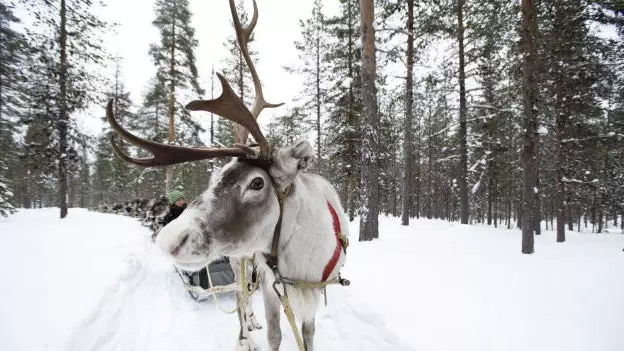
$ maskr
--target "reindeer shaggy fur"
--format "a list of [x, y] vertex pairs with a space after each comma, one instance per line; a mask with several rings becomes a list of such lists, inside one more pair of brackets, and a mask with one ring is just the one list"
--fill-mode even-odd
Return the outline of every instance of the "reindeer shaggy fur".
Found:
[[[282, 333], [279, 326], [281, 303], [272, 286], [275, 278], [263, 255], [271, 252], [274, 229], [279, 217], [279, 204], [274, 191], [274, 185], [281, 191], [292, 185], [291, 194], [285, 199], [278, 253], [278, 266], [283, 277], [304, 281], [321, 282], [324, 268], [333, 254], [337, 244], [331, 215], [326, 202], [331, 203], [337, 211], [341, 227], [348, 230], [348, 221], [337, 193], [331, 184], [321, 176], [304, 172], [314, 153], [309, 143], [305, 141], [286, 148], [274, 150], [272, 156], [273, 162], [268, 171], [236, 157], [211, 178], [209, 188], [200, 196], [191, 202], [183, 214], [163, 228], [157, 238], [156, 243], [181, 269], [197, 271], [216, 258], [224, 256], [255, 256], [260, 274], [266, 314], [269, 345], [272, 350], [279, 350]], [[321, 297], [321, 289], [286, 287], [295, 316], [301, 324], [304, 343], [308, 351], [313, 349], [314, 319]], [[343, 252], [330, 278], [336, 277], [345, 260]], [[248, 334], [239, 336], [241, 345], [247, 342]]]

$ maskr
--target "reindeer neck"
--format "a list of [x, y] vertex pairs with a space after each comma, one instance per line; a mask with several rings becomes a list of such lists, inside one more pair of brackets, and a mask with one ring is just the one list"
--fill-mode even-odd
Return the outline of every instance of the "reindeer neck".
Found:
[[282, 211], [274, 235], [273, 243], [277, 247], [275, 256], [267, 255], [267, 264], [272, 268], [277, 264], [281, 273], [292, 278], [314, 281], [320, 281], [323, 276], [323, 272], [329, 260], [331, 260], [336, 246], [336, 236], [334, 229], [332, 214], [328, 208], [326, 199], [319, 198], [318, 194], [313, 194], [314, 189], [310, 189], [301, 183], [295, 185], [288, 197], [284, 199]]

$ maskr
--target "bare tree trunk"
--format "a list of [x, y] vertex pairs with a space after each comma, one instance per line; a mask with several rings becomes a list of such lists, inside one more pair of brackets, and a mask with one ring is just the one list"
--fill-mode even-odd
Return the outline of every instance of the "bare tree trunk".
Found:
[[[565, 201], [565, 184], [563, 180], [564, 178], [564, 147], [562, 142], [563, 136], [563, 119], [567, 116], [561, 116], [559, 113], [556, 118], [557, 151], [558, 151], [557, 160], [557, 190], [556, 194], [557, 220], [557, 242], [565, 242], [565, 218], [566, 214]], [[560, 100], [560, 97], [556, 98]]]
[[542, 217], [541, 212], [541, 194], [542, 192], [539, 175], [539, 159], [540, 155], [539, 148], [539, 134], [536, 133], [535, 139], [538, 139], [534, 142], [538, 145], [536, 145], [536, 151], [535, 156], [538, 158], [536, 168], [537, 168], [536, 173], [536, 188], [539, 189], [535, 194], [534, 215], [534, 229], [535, 235], [541, 235], [541, 221]]
[[59, 76], [60, 90], [59, 113], [58, 129], [59, 135], [59, 158], [58, 162], [59, 182], [59, 196], [60, 218], [65, 218], [68, 213], [67, 203], [68, 199], [68, 166], [67, 164], [69, 119], [67, 113], [67, 31], [66, 0], [61, 0], [60, 7], [60, 69]]
[[599, 207], [597, 217], [598, 215], [598, 226], [597, 233], [602, 233], [603, 229], [603, 212], [601, 207]]
[[581, 217], [580, 213], [577, 217], [577, 224], [578, 232], [581, 232]]
[[463, 16], [465, 0], [458, 0], [457, 7], [457, 20], [458, 22], [457, 37], [459, 49], [459, 100], [460, 104], [459, 111], [459, 122], [460, 126], [459, 130], [460, 146], [460, 164], [459, 179], [460, 201], [460, 216], [462, 224], [468, 224], [469, 212], [469, 205], [467, 181], [467, 126], [466, 115], [467, 111], [466, 100], [465, 75], [464, 29]]
[[488, 226], [492, 225], [492, 200], [491, 189], [488, 189], [487, 196], [487, 200], [486, 198], [487, 204], [487, 224]]
[[[352, 19], [353, 13], [351, 4], [349, 4], [348, 9], [348, 77], [352, 80], [354, 76], [353, 61], [353, 51], [354, 45], [353, 41], [354, 35], [353, 23]], [[351, 127], [355, 126], [355, 115], [354, 110], [355, 101], [353, 89], [353, 85], [349, 84], [347, 120], [347, 125]], [[349, 195], [351, 199], [352, 206], [350, 208], [349, 215], [350, 221], [353, 221], [355, 217], [355, 212], [356, 200], [355, 192], [351, 192]], [[357, 173], [353, 171], [353, 167], [350, 167], [348, 173], [350, 188], [356, 188], [358, 182], [356, 181]], [[354, 141], [348, 142], [348, 154], [355, 155], [355, 151], [356, 146]]]
[[412, 141], [413, 88], [413, 66], [414, 62], [413, 51], [413, 40], [414, 42], [413, 31], [414, 23], [413, 18], [414, 0], [407, 0], [408, 11], [407, 26], [408, 37], [407, 42], [407, 74], [406, 83], [405, 106], [404, 137], [404, 153], [405, 157], [404, 168], [403, 193], [402, 225], [409, 225], [411, 203], [412, 162], [413, 158]]
[[[315, 81], [316, 87], [316, 114], [317, 154], [317, 166], [320, 172], [322, 172], [323, 167], [321, 155], [321, 75], [321, 60], [320, 37], [320, 30], [317, 26], [316, 37], [316, 83]], [[321, 18], [317, 18], [316, 21], [321, 21]], [[318, 16], [322, 16], [319, 12]]]
[[569, 231], [573, 231], [573, 226], [574, 222], [573, 213], [577, 213], [575, 214], [579, 216], [581, 215], [581, 209], [579, 205], [576, 206], [569, 201], [570, 205], [568, 207], [569, 216], [568, 214], [566, 218], [568, 225], [568, 229]]
[[535, 54], [534, 40], [536, 33], [536, 15], [533, 0], [522, 0], [523, 25], [522, 36], [523, 58], [523, 84], [524, 118], [523, 157], [523, 198], [524, 202], [522, 234], [522, 253], [529, 254], [534, 253], [534, 227], [536, 211], [536, 197], [539, 157], [536, 139], [537, 135], [538, 118], [537, 103], [537, 86], [535, 67]]
[[[421, 177], [420, 151], [420, 146], [418, 142], [415, 152], [416, 158], [415, 163], [416, 169], [414, 180], [415, 184], [415, 188], [412, 195], [416, 198], [413, 204], [413, 216], [420, 219], [421, 197], [420, 198], [421, 190], [421, 185], [420, 181]], [[420, 138], [417, 134], [416, 139]]]
[[361, 217], [359, 241], [368, 241], [379, 237], [378, 226], [378, 201], [379, 197], [377, 152], [378, 122], [375, 80], [376, 76], [375, 35], [373, 26], [374, 12], [374, 0], [360, 0], [362, 55], [362, 89], [363, 109], [362, 140], [362, 202], [364, 209]]
[[493, 210], [494, 224], [495, 228], [497, 228], [499, 224], [503, 223], [502, 222], [502, 220], [498, 210], [498, 206], [496, 205], [500, 203], [496, 202], [497, 199], [495, 198], [493, 202], [494, 212]]
[[[509, 166], [508, 170], [510, 178], [507, 197], [507, 217], [508, 215], [507, 229], [511, 229], [512, 217], [512, 207], [514, 190], [514, 186], [515, 178], [513, 160], [514, 162], [514, 153], [510, 151], [509, 154]], [[514, 150], [515, 147], [514, 142], [514, 136], [513, 119], [512, 114], [509, 114], [509, 119], [508, 123], [509, 127], [508, 135], [510, 144], [509, 150]]]
[[[173, 144], [175, 140], [174, 127], [175, 103], [175, 81], [174, 77], [175, 71], [175, 20], [173, 20], [172, 27], [172, 42], [170, 56], [170, 85], [169, 108], [169, 120], [168, 139], [170, 144]], [[171, 165], [166, 167], [166, 191], [169, 191], [172, 182], [174, 166]]]
[[[212, 148], [214, 145], [214, 113], [210, 112], [210, 144]], [[211, 99], [214, 99], [214, 78], [215, 76], [214, 65], [212, 66], [211, 75]], [[211, 171], [213, 166], [214, 168], [214, 163], [210, 162], [211, 167]]]
[[431, 121], [432, 117], [432, 113], [429, 113], [428, 118], [428, 136], [427, 140], [428, 144], [428, 186], [429, 195], [427, 200], [428, 202], [428, 210], [426, 214], [428, 219], [432, 219], [433, 213], [433, 208], [435, 202], [436, 208], [435, 215], [437, 219], [437, 192], [432, 183], [433, 177], [433, 149], [432, 134], [433, 134]]

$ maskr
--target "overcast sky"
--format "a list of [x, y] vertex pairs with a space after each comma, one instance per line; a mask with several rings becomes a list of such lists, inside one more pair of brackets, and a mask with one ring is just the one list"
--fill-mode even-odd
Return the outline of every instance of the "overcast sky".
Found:
[[[257, 67], [264, 89], [265, 98], [270, 102], [285, 102], [287, 106], [272, 110], [265, 110], [260, 118], [265, 123], [275, 113], [286, 113], [289, 104], [302, 87], [300, 78], [285, 71], [284, 66], [298, 62], [298, 54], [293, 45], [294, 41], [300, 38], [299, 20], [310, 16], [314, 0], [257, 0], [259, 9], [259, 17], [255, 32], [254, 50], [258, 52], [259, 61]], [[108, 6], [96, 14], [107, 20], [119, 23], [115, 33], [106, 37], [105, 43], [111, 54], [120, 56], [122, 60], [123, 79], [134, 103], [140, 104], [146, 85], [155, 74], [155, 68], [148, 53], [150, 43], [159, 41], [158, 30], [151, 24], [155, 17], [154, 10], [154, 0], [107, 0]], [[227, 36], [235, 34], [230, 24], [231, 16], [227, 0], [190, 0], [191, 11], [193, 15], [192, 22], [199, 45], [196, 50], [196, 62], [200, 77], [200, 83], [210, 97], [210, 80], [212, 65], [218, 70], [227, 54], [223, 44]], [[92, 121], [86, 116], [84, 126], [91, 132], [96, 133], [102, 125], [96, 119]], [[328, 1], [326, 7], [330, 11], [336, 11], [337, 1]], [[251, 13], [253, 9], [252, 0], [244, 0], [245, 8]], [[209, 115], [198, 111], [192, 115], [198, 120]], [[107, 67], [107, 73], [112, 75], [114, 71], [114, 63]]]

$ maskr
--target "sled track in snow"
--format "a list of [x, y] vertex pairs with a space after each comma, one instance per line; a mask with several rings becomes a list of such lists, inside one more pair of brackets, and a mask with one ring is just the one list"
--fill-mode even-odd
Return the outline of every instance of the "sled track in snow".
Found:
[[151, 289], [150, 284], [143, 284], [149, 281], [142, 263], [135, 257], [130, 256], [125, 261], [126, 265], [126, 271], [122, 273], [118, 280], [106, 289], [100, 300], [86, 318], [75, 329], [68, 344], [68, 350], [72, 351], [87, 350], [107, 350], [116, 349], [117, 336], [122, 333], [123, 321], [123, 315], [130, 310], [137, 310], [133, 313], [142, 313], [147, 321], [151, 320], [149, 315], [150, 311], [140, 307], [145, 303], [136, 303], [139, 297], [149, 298], [145, 293], [149, 293]]

